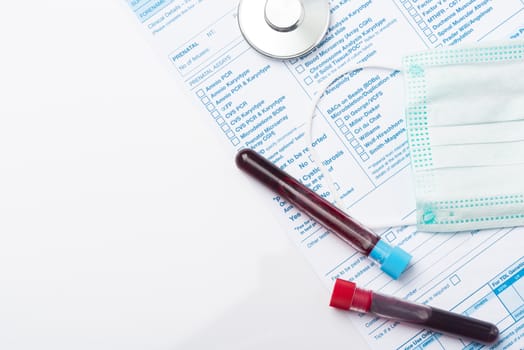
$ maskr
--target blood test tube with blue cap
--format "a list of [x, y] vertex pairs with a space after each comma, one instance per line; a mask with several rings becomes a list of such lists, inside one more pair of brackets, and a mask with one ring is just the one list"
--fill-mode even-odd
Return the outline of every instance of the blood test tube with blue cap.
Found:
[[371, 313], [384, 318], [413, 324], [436, 331], [488, 344], [497, 340], [499, 333], [498, 328], [493, 324], [480, 320], [432, 307], [427, 305], [415, 303], [388, 296], [372, 291], [358, 288], [355, 283], [341, 279], [337, 279], [334, 286], [330, 303], [330, 306], [345, 310], [350, 310], [365, 313]]
[[409, 263], [412, 256], [400, 248], [391, 246], [385, 242], [377, 235], [344, 212], [314, 192], [256, 152], [249, 149], [243, 149], [236, 155], [236, 163], [239, 168], [250, 175], [314, 219], [361, 253], [372, 258], [380, 264], [382, 270], [392, 278], [398, 279]]

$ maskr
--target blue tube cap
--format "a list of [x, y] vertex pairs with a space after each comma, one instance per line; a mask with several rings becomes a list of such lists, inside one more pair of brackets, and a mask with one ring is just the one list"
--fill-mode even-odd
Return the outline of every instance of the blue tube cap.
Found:
[[397, 246], [393, 247], [386, 243], [382, 240], [379, 240], [372, 251], [369, 256], [381, 264], [381, 270], [387, 274], [394, 279], [398, 279], [403, 272], [407, 267], [410, 261], [412, 256]]

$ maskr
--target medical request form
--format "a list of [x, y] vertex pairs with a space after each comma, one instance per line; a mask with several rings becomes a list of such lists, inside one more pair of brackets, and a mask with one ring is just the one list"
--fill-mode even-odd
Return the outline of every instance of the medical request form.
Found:
[[[339, 79], [329, 87], [320, 101], [313, 123], [312, 146], [306, 140], [306, 122], [312, 99], [322, 84], [336, 77], [337, 73], [356, 65], [377, 65], [398, 68], [404, 54], [452, 45], [524, 39], [524, 0], [330, 0], [331, 20], [327, 35], [313, 51], [304, 57], [282, 61], [266, 58], [251, 48], [240, 33], [236, 16], [237, 0], [125, 0], [159, 54], [166, 59], [189, 97], [193, 99], [233, 151], [246, 147], [254, 149], [328, 200], [333, 200], [332, 188], [342, 200], [338, 205], [393, 245], [398, 245], [413, 255], [412, 265], [397, 282], [389, 278], [370, 260], [361, 255], [281, 198], [268, 192], [268, 205], [278, 212], [291, 240], [299, 247], [327, 287], [331, 287], [337, 277], [355, 281], [362, 287], [421, 303], [425, 303], [496, 323], [501, 331], [499, 342], [485, 348], [524, 349], [524, 259], [523, 228], [515, 228], [443, 234], [420, 232], [413, 226], [415, 205], [404, 113], [404, 90], [402, 72], [394, 69], [357, 69]], [[367, 315], [351, 315], [355, 325], [372, 349], [479, 349], [485, 346]], [[310, 147], [314, 148], [320, 159], [313, 159]], [[333, 180], [333, 186], [328, 185], [326, 172]]]

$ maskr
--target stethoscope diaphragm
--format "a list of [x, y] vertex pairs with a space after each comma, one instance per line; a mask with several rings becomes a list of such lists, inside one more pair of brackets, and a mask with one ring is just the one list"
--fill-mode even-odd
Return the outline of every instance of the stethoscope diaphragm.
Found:
[[240, 0], [238, 11], [238, 22], [242, 33], [247, 42], [260, 53], [273, 58], [286, 59], [301, 56], [309, 52], [321, 41], [328, 29], [330, 16], [329, 1], [321, 0]]

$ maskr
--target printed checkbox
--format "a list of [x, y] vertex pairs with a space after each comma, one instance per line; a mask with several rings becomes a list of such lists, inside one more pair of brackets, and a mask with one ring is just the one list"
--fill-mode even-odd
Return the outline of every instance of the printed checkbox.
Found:
[[430, 29], [428, 28], [423, 31], [425, 35], [429, 37], [432, 33]]
[[431, 35], [429, 39], [431, 43], [435, 43], [438, 39], [435, 35]]
[[350, 142], [351, 146], [356, 147], [360, 146], [359, 145], [358, 140], [357, 141], [354, 137]]
[[231, 138], [235, 137], [235, 135], [233, 131], [229, 130], [226, 134], [227, 137], [231, 139]]
[[335, 124], [340, 127], [344, 125], [344, 123], [342, 119], [339, 118], [335, 120]]
[[340, 129], [343, 134], [347, 134], [349, 132], [349, 128], [345, 126], [342, 126]]
[[394, 241], [396, 238], [396, 234], [395, 236], [394, 232], [390, 231], [388, 232], [387, 232], [385, 236], [386, 240], [390, 243]]
[[293, 65], [297, 63], [298, 61], [298, 59], [296, 58], [292, 58], [294, 59], [291, 59], [290, 58], [289, 63]]
[[411, 16], [415, 16], [417, 14], [417, 10], [416, 12], [415, 8], [410, 8], [409, 11], [408, 11]]
[[297, 65], [295, 69], [297, 73], [303, 73], [305, 70], [304, 66], [302, 65]]
[[455, 274], [450, 277], [450, 282], [454, 285], [456, 285], [460, 283], [461, 281], [460, 277], [456, 274]]
[[219, 125], [221, 125], [225, 123], [225, 120], [221, 117], [219, 118], [217, 118], [216, 121]]
[[367, 161], [369, 159], [369, 155], [367, 153], [363, 153], [365, 154], [360, 155], [360, 157], [363, 161]]
[[216, 110], [213, 104], [211, 103], [210, 103], [206, 105], [207, 110], [210, 112], [214, 111], [215, 110]]
[[359, 155], [364, 153], [365, 152], [363, 148], [364, 147], [359, 146], [361, 147], [356, 147], [355, 149]]
[[221, 129], [225, 132], [229, 131], [230, 129], [228, 125], [226, 124], [225, 124], [221, 126]]
[[209, 98], [206, 96], [205, 96], [201, 98], [202, 103], [207, 104], [211, 102]]
[[219, 117], [220, 117], [220, 113], [216, 110], [215, 110], [211, 113], [213, 117], [214, 119], [215, 117], [215, 119]]
[[420, 29], [425, 30], [423, 29], [428, 28], [425, 22], [419, 22], [418, 25]]
[[308, 158], [311, 163], [314, 163], [313, 157], [310, 155], [309, 154]]
[[237, 146], [240, 142], [241, 141], [237, 138], [232, 138], [234, 139], [231, 139], [232, 144], [235, 146]]
[[422, 22], [423, 20], [421, 16], [420, 15], [416, 15], [414, 18], [415, 22], [418, 23]]
[[407, 1], [403, 4], [405, 8], [409, 10], [409, 9], [413, 7], [411, 3], [408, 1]]
[[205, 94], [204, 90], [201, 89], [197, 91], [196, 94], [199, 98], [201, 98], [206, 95]]
[[334, 182], [334, 186], [337, 191], [340, 190], [340, 185], [336, 182]]
[[313, 83], [313, 79], [309, 76], [304, 79], [304, 83], [309, 86], [310, 85]]

